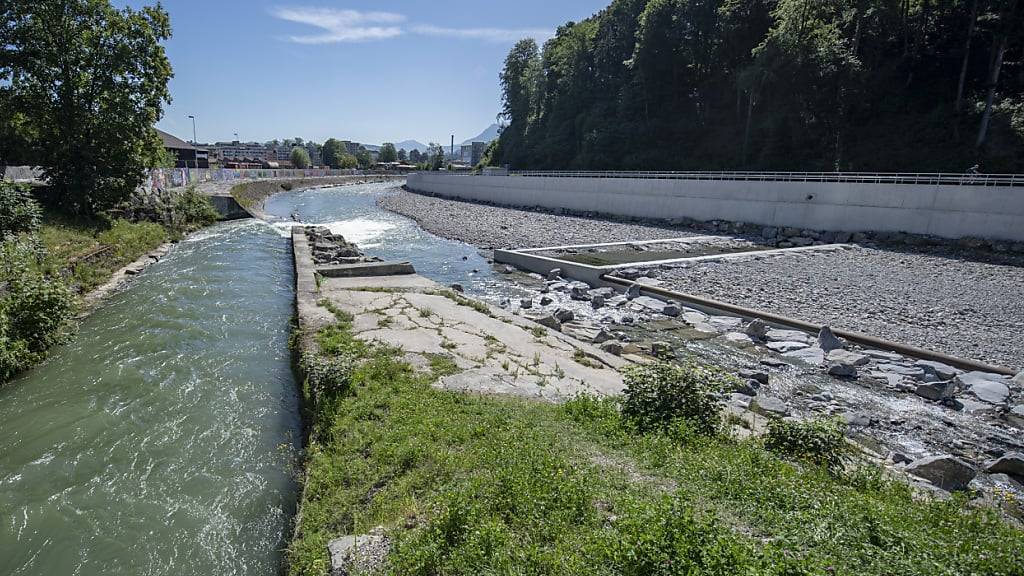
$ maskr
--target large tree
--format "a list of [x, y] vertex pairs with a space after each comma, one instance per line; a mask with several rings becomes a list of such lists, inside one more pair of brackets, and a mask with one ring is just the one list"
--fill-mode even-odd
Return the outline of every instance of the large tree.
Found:
[[290, 155], [292, 164], [297, 168], [302, 169], [309, 168], [311, 161], [308, 151], [304, 148], [296, 146], [292, 150]]
[[398, 160], [398, 155], [393, 143], [384, 143], [381, 148], [379, 156], [379, 162], [385, 163], [386, 162], [394, 162]]
[[322, 163], [333, 169], [341, 168], [342, 159], [346, 152], [346, 148], [342, 142], [334, 138], [330, 138], [324, 142], [322, 149]]
[[75, 213], [94, 213], [121, 203], [143, 181], [145, 169], [155, 164], [163, 147], [153, 127], [162, 116], [163, 106], [171, 100], [166, 84], [173, 74], [162, 43], [172, 35], [169, 17], [159, 4], [138, 10], [114, 8], [108, 0], [10, 0], [0, 3], [0, 102], [4, 107], [3, 118], [20, 118], [19, 133], [28, 135], [33, 156], [37, 159], [62, 207]]

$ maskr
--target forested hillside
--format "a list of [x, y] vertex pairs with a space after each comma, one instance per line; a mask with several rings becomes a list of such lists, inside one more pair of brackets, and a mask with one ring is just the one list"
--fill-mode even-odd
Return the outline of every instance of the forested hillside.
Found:
[[978, 163], [982, 172], [1024, 172], [1024, 0], [614, 0], [608, 8], [583, 22], [564, 24], [541, 51], [533, 40], [522, 40], [509, 53], [501, 76], [506, 126], [490, 163], [531, 169], [794, 170], [963, 171]]

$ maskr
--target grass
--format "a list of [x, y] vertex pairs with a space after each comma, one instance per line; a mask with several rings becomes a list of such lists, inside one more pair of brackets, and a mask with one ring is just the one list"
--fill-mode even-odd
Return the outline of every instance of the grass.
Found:
[[50, 274], [67, 276], [78, 293], [86, 293], [109, 279], [112, 273], [159, 246], [170, 238], [171, 234], [161, 225], [147, 222], [131, 223], [125, 220], [118, 220], [109, 226], [97, 220], [75, 219], [53, 213], [46, 212], [39, 234], [40, 239], [48, 254], [43, 265]]
[[[834, 475], [823, 468], [792, 463], [770, 454], [758, 442], [663, 433], [640, 434], [620, 417], [617, 401], [580, 397], [561, 406], [521, 399], [458, 394], [431, 388], [436, 373], [416, 374], [393, 349], [363, 345], [344, 391], [314, 412], [300, 525], [288, 553], [290, 574], [327, 574], [327, 542], [342, 535], [364, 533], [383, 525], [394, 540], [389, 569], [395, 574], [901, 574], [965, 574], [1008, 575], [1024, 573], [1024, 536], [990, 512], [971, 509], [962, 497], [939, 501], [916, 498], [909, 487], [869, 467]], [[318, 337], [325, 355], [350, 353], [352, 338], [343, 322]]]

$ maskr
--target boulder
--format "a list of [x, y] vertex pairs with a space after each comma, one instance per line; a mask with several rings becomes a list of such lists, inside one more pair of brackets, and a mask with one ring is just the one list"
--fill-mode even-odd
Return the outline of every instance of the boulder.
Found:
[[682, 309], [679, 303], [672, 301], [668, 301], [665, 305], [661, 310], [662, 314], [672, 317], [678, 317], [681, 313]]
[[464, 293], [464, 287], [462, 284], [458, 283], [454, 283], [450, 285], [450, 287], [453, 291], [460, 293]]
[[877, 366], [878, 371], [886, 373], [896, 374], [916, 379], [921, 379], [924, 377], [925, 373], [923, 369], [915, 366], [911, 367], [898, 364], [882, 363]]
[[505, 274], [511, 274], [515, 272], [516, 272], [516, 268], [512, 266], [508, 265], [506, 265], [502, 267], [501, 272]]
[[844, 343], [834, 335], [831, 329], [827, 326], [823, 326], [820, 330], [818, 336], [818, 346], [822, 349], [827, 352], [844, 348]]
[[986, 463], [985, 470], [991, 474], [996, 474], [1000, 473], [1019, 478], [1024, 478], [1024, 454], [1018, 453], [1009, 453], [995, 460]]
[[804, 348], [783, 353], [783, 357], [795, 359], [804, 363], [817, 366], [823, 364], [825, 360], [825, 355], [822, 349], [815, 347], [806, 347]]
[[964, 490], [976, 475], [975, 469], [967, 463], [951, 455], [939, 455], [920, 459], [910, 463], [905, 470], [912, 475], [925, 479], [944, 490], [951, 491]]
[[640, 270], [636, 268], [626, 268], [614, 272], [614, 275], [620, 278], [630, 280], [634, 280], [642, 276], [642, 274]]
[[[583, 342], [594, 342], [603, 331], [599, 326], [573, 321], [562, 323], [562, 332], [567, 335]], [[604, 340], [612, 339], [609, 337]]]
[[962, 389], [979, 400], [996, 405], [1006, 405], [1009, 396], [1008, 377], [986, 372], [973, 371], [957, 375], [954, 380]]
[[761, 385], [768, 385], [769, 381], [769, 373], [761, 371], [745, 369], [738, 372], [739, 376], [744, 379], [757, 381]]
[[789, 409], [781, 399], [772, 396], [762, 395], [758, 394], [750, 403], [750, 409], [756, 413], [770, 417], [782, 417], [790, 415]]
[[575, 319], [575, 315], [573, 311], [565, 308], [559, 308], [553, 313], [553, 317], [559, 322], [569, 322]]
[[633, 300], [640, 297], [640, 288], [641, 288], [639, 284], [631, 284], [626, 290], [625, 294], [628, 299]]
[[622, 355], [624, 348], [622, 343], [618, 341], [614, 340], [611, 340], [604, 342], [600, 345], [600, 349], [605, 352], [613, 355], [618, 356]]
[[653, 356], [658, 358], [662, 358], [671, 355], [673, 351], [670, 344], [662, 341], [652, 342], [651, 351]]
[[562, 324], [554, 315], [549, 314], [538, 317], [534, 319], [535, 322], [541, 325], [560, 332]]
[[553, 299], [547, 296], [542, 296], [539, 301], [540, 306], [545, 306], [549, 305], [553, 303]]
[[532, 298], [522, 298], [520, 301], [520, 307], [523, 309], [531, 309], [533, 306], [533, 302]]
[[633, 299], [632, 304], [641, 308], [654, 312], [661, 313], [666, 305], [666, 303], [654, 298], [646, 296], [640, 296]]
[[925, 383], [917, 385], [914, 391], [917, 395], [932, 401], [940, 401], [952, 398], [955, 390], [955, 384], [952, 380], [948, 381]]
[[384, 534], [383, 529], [379, 528], [369, 534], [344, 536], [328, 542], [328, 549], [331, 565], [330, 576], [347, 576], [353, 574], [375, 574], [383, 571], [390, 546], [389, 539]]
[[864, 366], [870, 362], [870, 358], [866, 355], [841, 349], [829, 351], [826, 357], [828, 361], [853, 366]]
[[759, 340], [763, 340], [767, 336], [768, 328], [767, 324], [760, 319], [755, 319], [748, 323], [744, 329], [744, 333], [751, 337]]
[[776, 342], [768, 342], [767, 347], [772, 350], [781, 353], [786, 353], [807, 348], [810, 346], [804, 342], [788, 341], [780, 341]]
[[919, 360], [913, 364], [923, 369], [926, 374], [931, 374], [935, 376], [940, 380], [950, 380], [964, 372], [941, 362], [925, 360]]
[[606, 300], [616, 295], [616, 291], [612, 288], [608, 287], [602, 287], [598, 288], [595, 288], [588, 291], [589, 296], [593, 297], [598, 296], [602, 297]]
[[827, 370], [828, 374], [835, 377], [844, 378], [855, 378], [857, 375], [857, 369], [853, 365], [834, 362], [829, 365]]
[[756, 396], [760, 385], [757, 381], [751, 380], [745, 381], [737, 381], [733, 387], [733, 392], [746, 396], [752, 397]]
[[1024, 370], [1014, 377], [1011, 381], [1016, 387], [1020, 388], [1024, 388]]
[[590, 299], [589, 292], [589, 287], [587, 284], [580, 282], [572, 282], [569, 286], [570, 297], [574, 300], [586, 301]]

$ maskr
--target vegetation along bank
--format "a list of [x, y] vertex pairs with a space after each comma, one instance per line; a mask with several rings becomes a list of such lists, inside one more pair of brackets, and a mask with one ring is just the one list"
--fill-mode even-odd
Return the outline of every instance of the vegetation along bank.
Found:
[[[44, 358], [49, 348], [70, 338], [74, 328], [73, 320], [90, 292], [107, 281], [114, 272], [169, 241], [175, 241], [187, 233], [217, 220], [217, 214], [208, 199], [191, 188], [164, 193], [161, 197], [135, 195], [116, 209], [93, 215], [71, 214], [48, 201], [45, 208], [28, 186], [0, 180], [0, 233], [3, 248], [0, 252], [0, 309], [0, 385]], [[38, 195], [47, 201], [50, 196], [37, 190]]]

